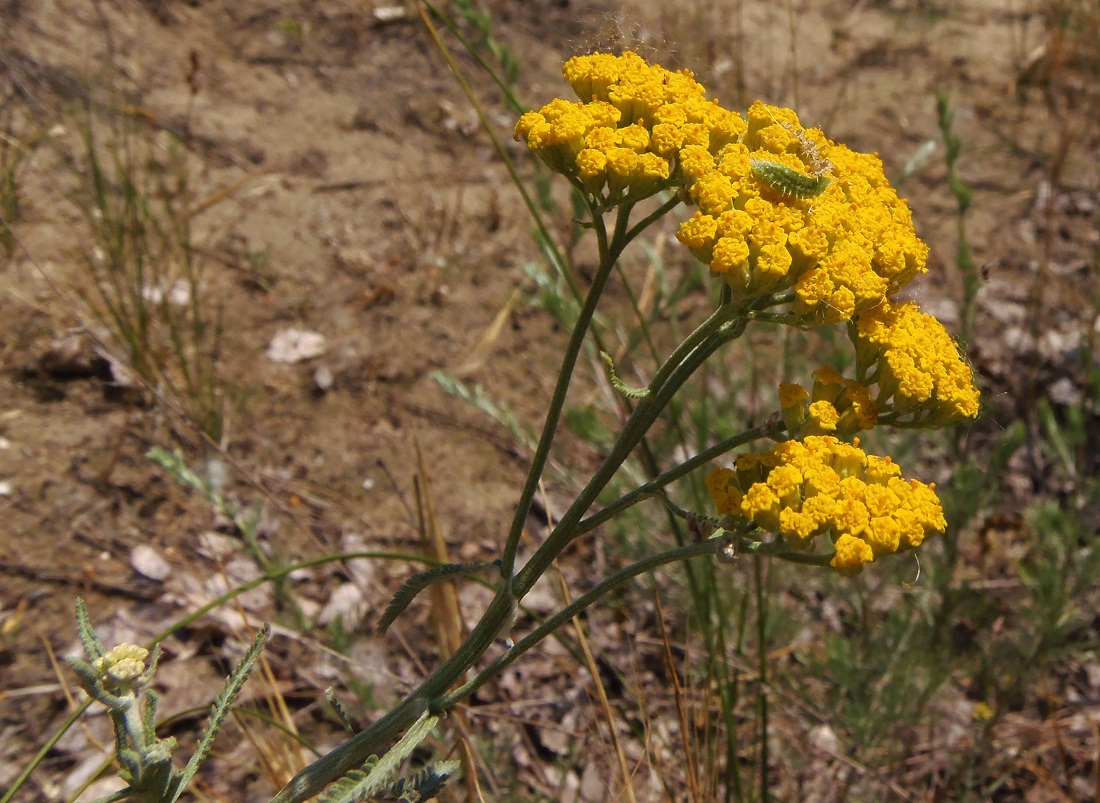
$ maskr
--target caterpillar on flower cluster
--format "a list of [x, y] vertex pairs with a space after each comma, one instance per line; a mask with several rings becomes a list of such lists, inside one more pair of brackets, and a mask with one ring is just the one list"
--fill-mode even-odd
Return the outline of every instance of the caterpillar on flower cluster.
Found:
[[756, 176], [782, 196], [807, 200], [821, 195], [832, 182], [832, 178], [827, 175], [835, 166], [822, 155], [817, 145], [806, 136], [805, 132], [783, 122], [782, 126], [797, 139], [805, 160], [810, 164], [811, 176], [780, 163], [766, 160], [751, 160], [751, 168]]
[[781, 195], [802, 200], [807, 200], [821, 195], [833, 180], [827, 176], [810, 176], [780, 163], [762, 160], [752, 160], [751, 165], [754, 174], [761, 180]]

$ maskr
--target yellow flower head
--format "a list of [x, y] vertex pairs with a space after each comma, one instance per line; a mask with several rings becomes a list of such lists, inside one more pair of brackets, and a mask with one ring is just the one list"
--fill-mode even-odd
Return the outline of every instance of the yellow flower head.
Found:
[[705, 98], [705, 89], [688, 70], [674, 72], [648, 63], [635, 53], [627, 52], [619, 56], [599, 53], [571, 58], [563, 66], [563, 76], [581, 100], [576, 104], [557, 98], [538, 111], [522, 115], [514, 133], [554, 171], [576, 179], [606, 205], [647, 197], [671, 185], [685, 185], [714, 170], [713, 157], [727, 144], [736, 140], [748, 126], [740, 116]]
[[971, 369], [961, 358], [957, 346], [942, 324], [932, 316], [921, 312], [914, 302], [895, 304], [886, 302], [861, 314], [849, 331], [857, 352], [857, 367], [863, 374], [877, 377], [878, 393], [874, 402], [880, 412], [891, 412], [898, 423], [928, 427], [946, 426], [977, 417], [980, 407], [979, 392], [975, 386]]
[[815, 380], [811, 394], [798, 385], [781, 384], [779, 394], [782, 417], [790, 437], [798, 439], [806, 436], [832, 434], [843, 440], [853, 437], [862, 430], [869, 430], [877, 423], [878, 413], [868, 388], [855, 381], [843, 377], [834, 367], [824, 366], [813, 373]]
[[[737, 471], [717, 468], [707, 480], [708, 493], [722, 514], [740, 516], [778, 534], [794, 549], [810, 549], [818, 536], [830, 534], [836, 551], [830, 564], [844, 575], [856, 574], [878, 557], [918, 547], [929, 533], [946, 531], [946, 522], [933, 486], [900, 478], [900, 469], [891, 459], [868, 455], [857, 446], [829, 435], [787, 441], [750, 461], [741, 454]], [[749, 463], [753, 470], [763, 470], [758, 479], [748, 481]]]
[[[907, 206], [889, 186], [878, 158], [829, 141], [820, 130], [803, 128], [795, 112], [756, 101], [743, 117], [706, 98], [706, 91], [689, 70], [669, 71], [628, 51], [619, 56], [599, 53], [571, 58], [563, 66], [563, 75], [581, 101], [553, 100], [541, 109], [523, 114], [514, 131], [552, 170], [569, 176], [605, 206], [649, 196], [664, 189], [678, 189], [699, 208], [698, 214], [683, 224], [677, 237], [732, 288], [736, 302], [746, 302], [787, 291], [792, 292], [791, 321], [806, 328], [846, 321], [879, 303], [926, 269], [927, 249], [914, 232]], [[746, 219], [727, 226], [721, 220], [740, 213]]]
[[926, 270], [927, 248], [915, 235], [908, 208], [889, 186], [878, 157], [856, 153], [825, 138], [818, 129], [804, 129], [793, 111], [757, 102], [747, 112], [748, 128], [721, 150], [712, 171], [700, 173], [698, 161], [685, 177], [692, 180], [688, 193], [706, 219], [736, 209], [749, 213], [754, 224], [749, 232], [714, 232], [709, 239], [698, 236], [704, 227], [697, 219], [680, 231], [680, 240], [732, 288], [737, 299], [744, 301], [793, 288], [792, 316], [797, 324], [808, 327], [841, 322], [876, 304]]

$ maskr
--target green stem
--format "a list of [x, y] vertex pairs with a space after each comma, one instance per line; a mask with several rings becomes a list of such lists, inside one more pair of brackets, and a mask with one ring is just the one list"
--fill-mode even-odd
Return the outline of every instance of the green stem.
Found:
[[743, 552], [799, 564], [823, 567], [829, 565], [835, 553], [814, 553], [789, 550], [783, 541], [778, 539], [770, 542], [750, 541], [743, 541], [738, 545], [738, 549]]
[[627, 245], [649, 226], [669, 212], [679, 204], [681, 200], [678, 194], [674, 192], [669, 199], [625, 233], [625, 238], [623, 242], [623, 246]]
[[722, 304], [679, 345], [660, 367], [648, 386], [652, 394], [657, 392], [676, 368], [702, 343], [719, 330], [721, 326], [733, 319], [737, 312], [731, 305]]
[[[484, 654], [512, 618], [516, 604], [574, 537], [574, 530], [583, 515], [668, 402], [693, 371], [722, 344], [739, 335], [748, 319], [729, 320], [731, 313], [726, 309], [715, 315], [680, 347], [659, 371], [652, 386], [661, 389], [642, 400], [626, 424], [610, 454], [549, 537], [512, 581], [512, 570], [518, 541], [549, 447], [564, 401], [565, 392], [598, 296], [625, 243], [629, 210], [623, 207], [610, 243], [602, 226], [596, 226], [602, 265], [586, 300], [585, 309], [573, 332], [538, 451], [506, 545], [508, 562], [502, 561], [503, 585], [468, 638], [448, 660], [413, 693], [374, 724], [302, 771], [272, 799], [272, 803], [297, 803], [319, 792], [325, 785], [361, 765], [366, 758], [384, 747], [416, 720], [430, 704], [434, 710], [441, 710], [438, 699]], [[667, 553], [665, 562], [685, 556], [713, 553], [714, 544], [681, 547], [688, 552]], [[554, 629], [546, 624], [557, 620], [553, 617], [541, 626], [539, 639]]]
[[[426, 24], [428, 30], [478, 117], [483, 129], [491, 140], [496, 151], [529, 212], [537, 228], [547, 256], [569, 285], [574, 296], [579, 300], [580, 294], [565, 258], [559, 249], [535, 201], [529, 192], [506, 148], [497, 134], [497, 130], [488, 118], [479, 100], [433, 25]], [[478, 56], [476, 50], [470, 47], [449, 21], [430, 4], [426, 4], [430, 10], [463, 44], [466, 51], [474, 56], [485, 70], [501, 87], [509, 101], [519, 110], [519, 103], [500, 83], [496, 75]]]
[[638, 487], [598, 512], [580, 521], [575, 530], [576, 535], [587, 533], [632, 506], [652, 496], [657, 491], [711, 460], [737, 447], [772, 434], [773, 427], [761, 426], [722, 441]]
[[482, 656], [513, 618], [515, 605], [576, 535], [576, 528], [585, 512], [686, 380], [717, 348], [742, 333], [748, 319], [726, 303], [669, 356], [650, 384], [651, 394], [637, 406], [606, 459], [554, 530], [513, 581], [513, 574], [520, 536], [548, 457], [575, 365], [607, 279], [626, 245], [650, 223], [678, 202], [674, 197], [635, 227], [629, 228], [630, 204], [620, 205], [614, 231], [609, 239], [600, 212], [590, 205], [599, 249], [599, 267], [569, 340], [538, 446], [509, 531], [501, 561], [501, 574], [505, 581], [467, 639], [449, 659], [412, 694], [368, 728], [302, 771], [272, 799], [272, 803], [292, 803], [307, 799], [393, 741], [398, 734], [408, 729], [426, 710], [441, 711], [499, 672], [502, 668], [617, 585], [638, 574], [669, 562], [715, 552], [721, 541], [686, 545], [644, 560], [616, 573], [565, 609], [549, 619], [457, 692], [446, 693]]
[[[641, 400], [627, 421], [604, 461], [547, 538], [515, 578], [514, 589], [517, 599], [521, 599], [561, 552], [577, 536], [576, 527], [584, 514], [651, 426], [672, 397], [700, 364], [719, 347], [742, 332], [748, 320], [743, 318], [728, 322], [723, 310], [719, 310], [681, 345], [658, 371], [650, 385], [651, 393]], [[696, 341], [700, 344], [680, 359], [688, 341]]]
[[577, 360], [598, 303], [621, 249], [617, 238], [626, 225], [630, 210], [628, 205], [620, 208], [616, 226], [616, 238], [609, 244], [603, 218], [592, 208], [592, 216], [599, 249], [599, 267], [574, 327], [560, 368], [542, 432], [511, 524], [501, 559], [501, 576], [507, 578], [512, 578], [520, 538], [543, 471], [547, 461]]

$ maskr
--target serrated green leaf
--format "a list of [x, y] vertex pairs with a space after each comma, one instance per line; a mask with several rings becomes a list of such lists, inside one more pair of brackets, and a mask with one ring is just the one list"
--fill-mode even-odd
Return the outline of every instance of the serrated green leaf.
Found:
[[143, 713], [143, 727], [145, 743], [150, 744], [156, 741], [155, 726], [156, 728], [156, 717], [159, 699], [155, 692], [147, 690]]
[[79, 636], [89, 662], [93, 662], [103, 656], [106, 651], [101, 641], [92, 626], [88, 610], [83, 599], [78, 597], [75, 604], [78, 630]]
[[358, 791], [367, 778], [368, 773], [359, 769], [350, 771], [344, 776], [329, 786], [319, 799], [318, 803], [338, 803], [342, 801], [355, 801], [363, 799], [358, 796]]
[[197, 745], [194, 753], [183, 771], [179, 776], [174, 792], [170, 798], [170, 803], [174, 803], [184, 791], [207, 756], [236, 698], [251, 672], [254, 664], [270, 634], [270, 626], [265, 624], [257, 634], [248, 650], [237, 665], [213, 704], [209, 721]]
[[535, 437], [519, 421], [513, 412], [503, 403], [493, 401], [485, 392], [481, 386], [470, 386], [453, 376], [442, 371], [434, 371], [430, 375], [446, 392], [470, 404], [508, 429], [516, 440], [525, 447], [533, 451], [535, 447]]
[[104, 698], [114, 698], [102, 686], [98, 673], [87, 662], [75, 657], [70, 657], [67, 661], [78, 677], [82, 688], [93, 698], [108, 705]]
[[413, 775], [400, 778], [385, 788], [377, 796], [378, 800], [395, 800], [399, 803], [418, 803], [436, 798], [449, 781], [456, 776], [461, 766], [460, 761], [449, 761], [427, 766]]
[[446, 564], [415, 574], [404, 583], [385, 610], [377, 626], [378, 635], [383, 635], [396, 618], [402, 613], [419, 593], [433, 583], [456, 577], [468, 576], [482, 570], [495, 567], [493, 563], [471, 563], [469, 564]]
[[324, 692], [325, 699], [336, 714], [349, 737], [354, 735], [355, 731], [345, 710], [336, 695], [333, 689], [329, 686]]
[[[366, 774], [361, 770], [353, 770], [329, 787], [319, 800], [319, 803], [356, 803], [372, 797], [378, 797], [387, 786], [401, 764], [429, 734], [438, 722], [439, 716], [424, 713], [406, 732], [402, 738], [382, 757], [373, 762]], [[364, 769], [368, 769], [368, 765], [364, 764]]]

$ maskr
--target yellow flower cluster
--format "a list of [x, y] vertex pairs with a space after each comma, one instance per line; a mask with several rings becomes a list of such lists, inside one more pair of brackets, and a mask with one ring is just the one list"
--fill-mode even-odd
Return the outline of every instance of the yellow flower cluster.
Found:
[[926, 270], [927, 248], [915, 235], [908, 208], [888, 184], [879, 158], [828, 141], [819, 129], [804, 129], [793, 111], [756, 102], [743, 117], [706, 98], [706, 90], [688, 70], [669, 71], [629, 51], [620, 56], [599, 53], [571, 58], [564, 64], [563, 77], [573, 88], [580, 102], [555, 99], [541, 109], [521, 115], [514, 133], [553, 170], [567, 175], [606, 205], [646, 197], [666, 188], [678, 189], [699, 207], [696, 214], [681, 225], [677, 238], [730, 286], [741, 303], [793, 289], [792, 321], [807, 327], [846, 321], [880, 302]]
[[739, 141], [728, 144], [710, 163], [700, 156], [688, 192], [700, 211], [681, 225], [677, 238], [730, 285], [737, 300], [746, 301], [793, 288], [795, 297], [792, 309], [797, 324], [809, 327], [845, 321], [886, 298], [926, 270], [927, 248], [915, 234], [908, 208], [889, 185], [879, 159], [828, 141], [819, 129], [804, 129], [793, 111], [757, 102], [747, 111], [748, 129]]
[[734, 141], [747, 129], [742, 117], [705, 98], [705, 90], [688, 70], [672, 71], [648, 63], [633, 52], [621, 55], [595, 54], [571, 58], [564, 64], [563, 77], [571, 84], [581, 102], [555, 99], [538, 111], [522, 114], [514, 133], [553, 170], [578, 180], [606, 205], [647, 197], [666, 187], [684, 183], [683, 149], [694, 148], [688, 158], [718, 153], [721, 148]]
[[914, 302], [895, 304], [886, 302], [861, 315], [850, 328], [850, 335], [856, 347], [858, 373], [879, 386], [875, 405], [881, 413], [891, 412], [899, 417], [890, 423], [927, 427], [942, 427], [977, 417], [980, 407], [979, 390], [974, 386], [971, 368], [961, 359], [956, 344], [944, 327], [934, 316], [921, 312]]
[[707, 477], [708, 494], [722, 514], [751, 520], [766, 530], [779, 533], [794, 549], [809, 550], [817, 536], [829, 534], [836, 550], [830, 565], [846, 576], [859, 573], [864, 565], [879, 557], [919, 546], [931, 532], [945, 532], [946, 522], [934, 486], [901, 478], [901, 468], [890, 459], [867, 454], [855, 443], [847, 443], [831, 436], [809, 436], [803, 440], [782, 442], [765, 454], [739, 454], [733, 469], [718, 468]]

